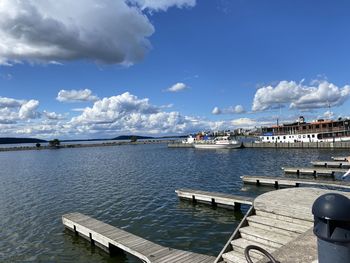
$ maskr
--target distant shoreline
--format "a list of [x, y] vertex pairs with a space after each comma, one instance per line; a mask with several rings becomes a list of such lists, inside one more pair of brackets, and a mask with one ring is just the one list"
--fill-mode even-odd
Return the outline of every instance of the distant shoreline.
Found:
[[54, 150], [58, 149], [75, 148], [97, 147], [116, 146], [125, 145], [129, 145], [150, 144], [166, 144], [176, 141], [174, 140], [166, 140], [154, 139], [151, 139], [147, 140], [132, 142], [127, 142], [123, 141], [117, 142], [105, 142], [101, 143], [85, 144], [65, 144], [58, 146], [42, 146], [38, 147], [34, 146], [15, 146], [0, 148], [0, 152], [16, 151], [37, 150]]

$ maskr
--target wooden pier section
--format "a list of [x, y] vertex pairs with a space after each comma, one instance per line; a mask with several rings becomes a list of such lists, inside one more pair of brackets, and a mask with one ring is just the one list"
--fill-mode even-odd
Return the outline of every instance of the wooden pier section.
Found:
[[195, 203], [197, 202], [202, 203], [210, 204], [214, 206], [218, 206], [232, 209], [239, 210], [241, 206], [241, 204], [252, 205], [254, 199], [250, 197], [241, 196], [221, 193], [214, 192], [210, 192], [198, 190], [186, 189], [179, 189], [175, 191], [179, 198], [190, 200]]
[[80, 213], [71, 213], [62, 216], [62, 221], [65, 227], [75, 232], [75, 234], [83, 237], [91, 242], [91, 244], [99, 247], [112, 253], [123, 251], [135, 256], [145, 263], [173, 263], [177, 262], [186, 263], [212, 263], [215, 259], [214, 257], [175, 249], [164, 247], [147, 240], [125, 231]]
[[333, 161], [344, 161], [349, 162], [347, 158], [349, 157], [343, 157], [337, 156], [339, 157], [331, 157]]
[[312, 168], [304, 167], [282, 167], [282, 171], [283, 170], [285, 174], [296, 174], [297, 176], [304, 175], [309, 175], [314, 177], [315, 178], [319, 177], [320, 176], [327, 176], [334, 177], [335, 175], [335, 173], [344, 173], [345, 170], [340, 168], [330, 168], [332, 167], [327, 168], [323, 168], [311, 167]]
[[350, 182], [346, 181], [334, 180], [336, 181], [322, 180], [295, 178], [278, 177], [266, 176], [250, 176], [246, 175], [248, 176], [243, 176], [241, 177], [242, 181], [246, 184], [251, 184], [269, 186], [274, 186], [275, 188], [284, 187], [298, 187], [301, 185], [325, 186], [341, 188], [348, 189], [350, 189]]
[[350, 169], [350, 163], [345, 161], [315, 161], [310, 163], [316, 167], [333, 168], [346, 169]]

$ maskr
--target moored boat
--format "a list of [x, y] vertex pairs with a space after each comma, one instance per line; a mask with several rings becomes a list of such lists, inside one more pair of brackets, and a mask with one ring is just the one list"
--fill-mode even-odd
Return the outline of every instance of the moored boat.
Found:
[[210, 140], [195, 140], [193, 144], [195, 148], [204, 149], [227, 149], [240, 148], [242, 143], [236, 140], [235, 140], [229, 136], [220, 136]]
[[297, 121], [293, 123], [289, 123], [267, 127], [262, 127], [261, 133], [257, 142], [278, 143], [310, 142], [335, 142], [350, 141], [350, 119], [344, 119], [340, 118], [337, 120], [326, 120], [320, 119], [316, 121], [310, 122], [305, 122], [304, 117], [300, 116], [300, 117]]

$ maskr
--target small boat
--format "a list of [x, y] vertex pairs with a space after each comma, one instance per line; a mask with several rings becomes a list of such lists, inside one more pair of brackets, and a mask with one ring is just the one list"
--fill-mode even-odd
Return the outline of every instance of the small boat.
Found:
[[193, 144], [195, 148], [204, 149], [227, 149], [240, 148], [241, 146], [241, 142], [238, 141], [233, 139], [229, 136], [219, 136], [221, 137], [217, 137], [211, 140], [195, 140]]

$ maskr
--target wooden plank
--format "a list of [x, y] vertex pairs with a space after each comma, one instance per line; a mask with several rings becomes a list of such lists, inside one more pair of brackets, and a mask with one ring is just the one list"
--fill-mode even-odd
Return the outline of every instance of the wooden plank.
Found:
[[191, 200], [195, 202], [208, 203], [214, 205], [221, 205], [235, 208], [235, 204], [238, 209], [240, 204], [252, 205], [252, 203], [254, 199], [250, 197], [240, 196], [214, 192], [210, 192], [198, 190], [188, 189], [179, 189], [175, 191], [177, 194], [179, 198], [181, 198]]
[[346, 181], [334, 180], [336, 181], [331, 181], [315, 179], [292, 178], [277, 177], [267, 176], [242, 176], [241, 179], [242, 179], [244, 183], [251, 184], [264, 185], [275, 186], [277, 181], [277, 183], [278, 187], [292, 187], [302, 185], [309, 185], [330, 186], [340, 188], [344, 188], [349, 189], [350, 187], [350, 182]]
[[102, 246], [104, 246], [108, 252], [109, 244], [111, 244], [134, 256], [147, 263], [162, 262], [167, 262], [171, 263], [180, 262], [186, 263], [187, 262], [203, 262], [202, 260], [208, 262], [212, 262], [216, 259], [210, 256], [164, 247], [142, 238], [138, 236], [112, 226], [82, 214], [78, 213], [71, 213], [62, 216], [62, 222], [67, 228], [74, 231], [88, 239], [94, 244], [96, 242]]

